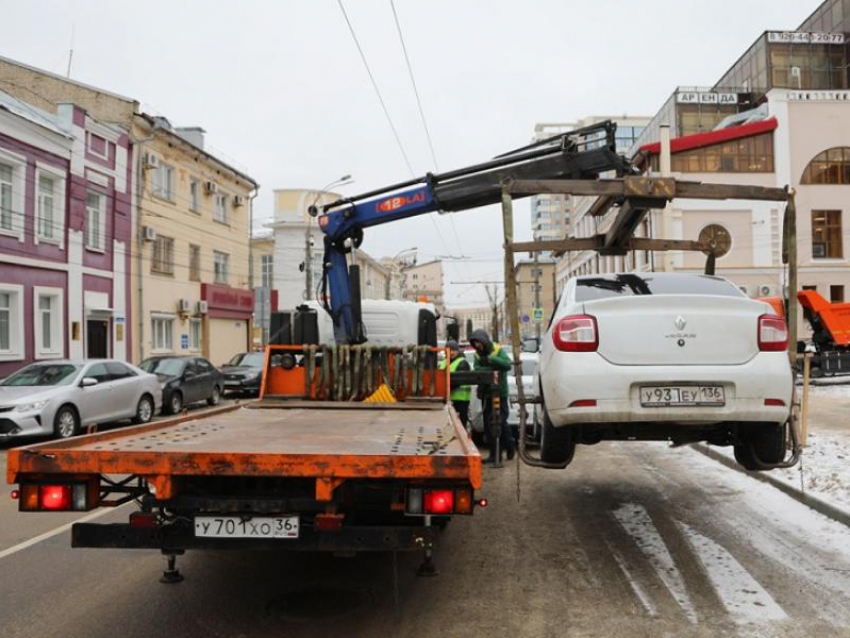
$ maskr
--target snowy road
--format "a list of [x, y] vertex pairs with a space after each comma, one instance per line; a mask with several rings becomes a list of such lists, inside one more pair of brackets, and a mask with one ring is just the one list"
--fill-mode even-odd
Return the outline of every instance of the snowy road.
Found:
[[[470, 519], [455, 521], [443, 535], [436, 557], [441, 576], [431, 579], [416, 579], [417, 556], [399, 557], [399, 602], [396, 608], [390, 556], [363, 555], [352, 558], [260, 553], [191, 553], [180, 561], [187, 581], [173, 588], [155, 582], [164, 561], [153, 552], [70, 550], [67, 532], [0, 559], [0, 624], [3, 636], [145, 636], [178, 633], [187, 636], [400, 636], [404, 637], [510, 635], [516, 636], [673, 637], [742, 636], [784, 638], [850, 636], [850, 530], [810, 510], [768, 486], [722, 466], [689, 449], [668, 449], [663, 444], [619, 443], [579, 449], [575, 464], [565, 471], [522, 470], [522, 501], [516, 502], [516, 469], [487, 470], [485, 481], [492, 506]], [[117, 520], [118, 512], [101, 520]]]

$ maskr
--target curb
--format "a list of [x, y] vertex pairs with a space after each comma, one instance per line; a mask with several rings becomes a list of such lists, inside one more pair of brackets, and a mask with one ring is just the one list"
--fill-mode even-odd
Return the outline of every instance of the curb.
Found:
[[791, 486], [787, 483], [771, 476], [765, 472], [758, 471], [752, 472], [746, 470], [733, 460], [719, 453], [702, 443], [690, 445], [692, 449], [716, 461], [729, 468], [776, 488], [800, 503], [850, 528], [850, 512], [831, 504], [820, 498], [801, 491]]

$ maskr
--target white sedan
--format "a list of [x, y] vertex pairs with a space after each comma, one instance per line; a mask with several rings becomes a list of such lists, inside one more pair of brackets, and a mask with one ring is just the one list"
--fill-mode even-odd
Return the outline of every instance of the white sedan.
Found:
[[785, 431], [792, 404], [793, 378], [787, 352], [788, 334], [785, 322], [765, 303], [750, 299], [723, 277], [680, 273], [593, 274], [568, 281], [541, 347], [539, 381], [543, 398], [542, 459], [563, 465], [572, 459], [576, 444], [592, 444], [604, 440], [668, 440], [678, 444], [703, 441], [718, 445], [734, 445], [736, 460], [749, 469], [765, 469], [782, 461], [786, 450]]

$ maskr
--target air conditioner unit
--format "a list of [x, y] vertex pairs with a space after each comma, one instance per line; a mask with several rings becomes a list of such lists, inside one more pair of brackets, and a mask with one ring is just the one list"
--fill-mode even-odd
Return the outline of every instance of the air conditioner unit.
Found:
[[148, 242], [152, 242], [156, 241], [157, 237], [157, 232], [155, 228], [146, 225], [143, 229], [143, 237], [144, 241]]
[[758, 297], [768, 297], [777, 296], [778, 290], [776, 286], [764, 284], [758, 286]]
[[203, 315], [208, 314], [208, 301], [202, 300], [197, 302], [197, 313]]
[[244, 205], [244, 197], [240, 195], [235, 195], [233, 199], [233, 205], [236, 206], [240, 206]]
[[204, 186], [206, 194], [214, 194], [218, 192], [218, 188], [216, 183], [212, 181], [207, 181]]
[[159, 168], [160, 162], [158, 156], [152, 153], [148, 152], [145, 156], [144, 162], [146, 167], [151, 168]]
[[189, 313], [191, 305], [188, 299], [183, 298], [178, 301], [178, 306], [179, 312], [184, 313]]

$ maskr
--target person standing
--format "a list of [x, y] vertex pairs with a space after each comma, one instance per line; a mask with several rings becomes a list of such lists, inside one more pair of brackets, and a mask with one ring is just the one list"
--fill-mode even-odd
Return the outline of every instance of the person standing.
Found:
[[[447, 341], [446, 346], [449, 351], [448, 358], [440, 362], [439, 367], [442, 370], [449, 369], [450, 373], [471, 371], [471, 367], [461, 352], [457, 341], [452, 339]], [[471, 386], [467, 385], [463, 385], [451, 390], [450, 399], [454, 408], [458, 414], [463, 425], [466, 429], [468, 423], [469, 407], [471, 395]]]
[[496, 462], [495, 449], [495, 441], [491, 440], [489, 424], [493, 421], [493, 392], [497, 392], [500, 397], [499, 417], [500, 423], [500, 448], [506, 452], [508, 461], [515, 457], [516, 446], [512, 432], [508, 424], [509, 406], [509, 396], [507, 376], [512, 364], [507, 352], [499, 344], [492, 342], [487, 332], [480, 329], [474, 331], [468, 340], [475, 350], [475, 370], [494, 370], [498, 372], [498, 388], [478, 386], [478, 394], [482, 401], [485, 437], [490, 448], [490, 456], [483, 462], [490, 463]]

